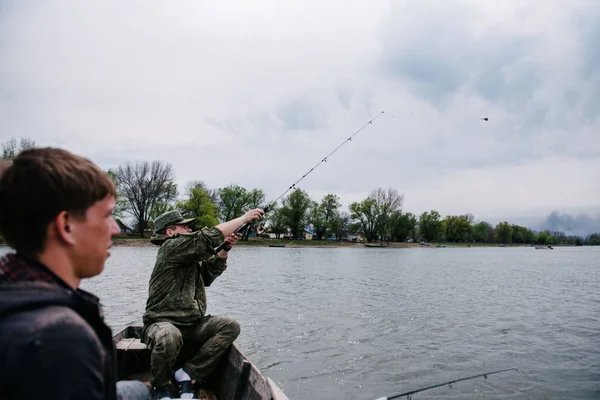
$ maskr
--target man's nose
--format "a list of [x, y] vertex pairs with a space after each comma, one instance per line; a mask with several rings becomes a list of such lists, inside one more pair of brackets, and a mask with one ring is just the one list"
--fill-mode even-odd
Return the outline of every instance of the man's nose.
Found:
[[120, 233], [120, 228], [119, 226], [114, 219], [115, 218], [111, 218], [111, 236], [112, 236], [116, 235]]

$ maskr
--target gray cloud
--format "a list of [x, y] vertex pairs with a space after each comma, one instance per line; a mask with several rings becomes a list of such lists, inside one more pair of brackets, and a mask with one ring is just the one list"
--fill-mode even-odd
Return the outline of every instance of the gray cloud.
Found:
[[326, 111], [317, 103], [304, 96], [299, 96], [279, 107], [277, 111], [278, 118], [284, 122], [286, 128], [290, 130], [311, 130], [328, 128]]
[[222, 187], [234, 182], [247, 187], [261, 187], [274, 198], [382, 109], [387, 112], [304, 181], [301, 186], [317, 199], [329, 192], [339, 193], [345, 206], [363, 198], [376, 186], [394, 187], [405, 194], [406, 210], [418, 213], [434, 208], [445, 214], [470, 212], [482, 219], [507, 219], [546, 215], [556, 209], [573, 214], [579, 209], [598, 210], [600, 193], [595, 171], [600, 170], [600, 59], [600, 16], [594, 0], [573, 2], [522, 0], [518, 2], [450, 1], [389, 2], [384, 0], [316, 3], [303, 1], [247, 3], [181, 1], [173, 4], [107, 1], [91, 4], [75, 1], [68, 4], [51, 0], [42, 2], [11, 2], [0, 13], [0, 142], [11, 136], [29, 136], [40, 144], [61, 146], [83, 154], [109, 169], [133, 159], [166, 160], [173, 162], [180, 187], [188, 180], [205, 180], [210, 187]]
[[582, 214], [576, 215], [572, 215], [568, 213], [561, 213], [557, 211], [554, 211], [546, 217], [546, 219], [539, 224], [540, 229], [545, 230], [564, 232], [569, 235], [587, 236], [593, 233], [600, 233], [600, 213], [594, 217], [589, 215]]

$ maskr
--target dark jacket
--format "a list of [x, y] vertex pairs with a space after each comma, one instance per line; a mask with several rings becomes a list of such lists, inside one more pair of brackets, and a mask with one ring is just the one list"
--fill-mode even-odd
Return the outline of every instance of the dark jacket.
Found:
[[154, 269], [151, 275], [149, 287], [149, 295], [143, 320], [145, 328], [155, 322], [167, 321], [180, 326], [191, 325], [206, 315], [207, 306], [205, 289], [219, 276], [227, 269], [227, 260], [215, 256], [214, 248], [223, 242], [224, 238], [223, 233], [215, 227], [202, 229], [193, 233], [181, 234], [170, 237], [163, 235], [155, 234], [150, 238], [153, 244], [160, 245]]
[[11, 254], [0, 257], [0, 399], [32, 399], [45, 398], [68, 399], [116, 399], [116, 360], [111, 330], [103, 321], [102, 309], [96, 297], [82, 290], [73, 290], [42, 264]]

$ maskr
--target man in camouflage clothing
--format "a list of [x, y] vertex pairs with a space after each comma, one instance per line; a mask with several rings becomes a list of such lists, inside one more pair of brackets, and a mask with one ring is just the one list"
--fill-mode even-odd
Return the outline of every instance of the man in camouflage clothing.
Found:
[[[240, 326], [235, 320], [225, 317], [207, 315], [205, 287], [209, 285], [226, 270], [228, 252], [240, 236], [233, 233], [240, 225], [260, 218], [265, 212], [260, 209], [254, 209], [240, 217], [213, 227], [192, 232], [188, 226], [194, 219], [184, 219], [178, 211], [170, 211], [159, 216], [154, 223], [154, 233], [151, 239], [152, 244], [160, 245], [155, 266], [150, 279], [149, 294], [143, 319], [142, 341], [151, 349], [152, 399], [171, 398], [167, 387], [172, 378], [178, 389], [180, 398], [196, 398], [192, 379], [200, 383], [212, 373], [223, 356], [240, 333]], [[216, 255], [213, 250], [225, 240], [227, 246]]]

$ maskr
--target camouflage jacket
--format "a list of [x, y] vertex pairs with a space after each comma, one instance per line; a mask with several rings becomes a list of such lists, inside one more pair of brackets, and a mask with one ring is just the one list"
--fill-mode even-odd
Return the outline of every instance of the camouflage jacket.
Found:
[[206, 298], [205, 287], [210, 285], [214, 280], [224, 272], [227, 267], [226, 259], [220, 258], [214, 255], [214, 248], [224, 241], [224, 237], [221, 231], [216, 228], [204, 228], [196, 232], [184, 234], [178, 234], [172, 237], [155, 234], [151, 237], [151, 242], [161, 246], [158, 251], [156, 263], [150, 279], [149, 290], [149, 295], [143, 320], [145, 326], [154, 322], [167, 321], [177, 325], [185, 326], [193, 323], [204, 316], [206, 312]]

